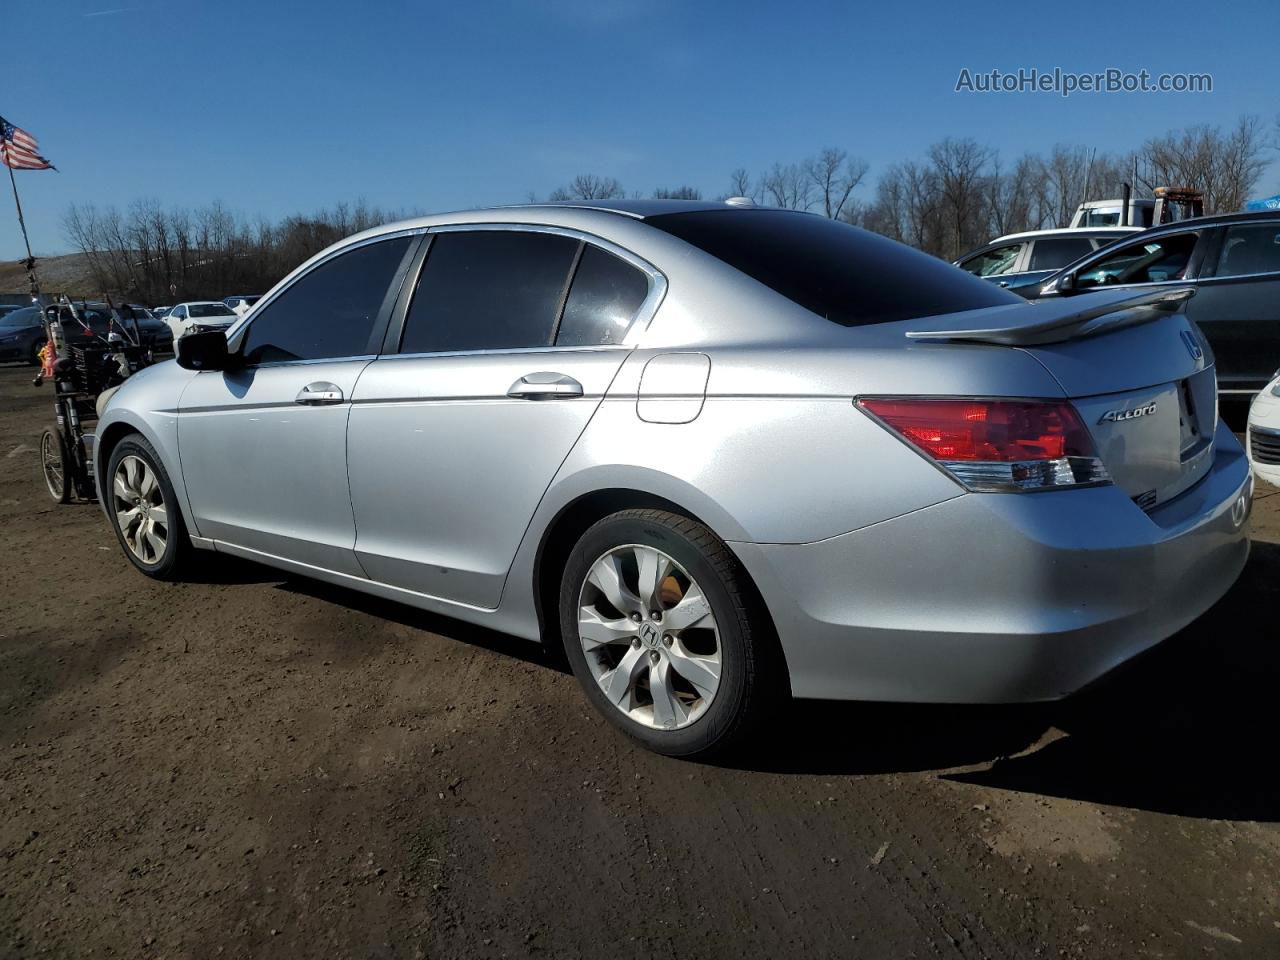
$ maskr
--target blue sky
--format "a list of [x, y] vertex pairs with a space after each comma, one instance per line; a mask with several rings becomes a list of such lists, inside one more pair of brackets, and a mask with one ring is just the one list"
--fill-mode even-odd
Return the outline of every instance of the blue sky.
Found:
[[[973, 136], [1009, 157], [1062, 142], [1122, 151], [1170, 128], [1197, 123], [1232, 124], [1241, 113], [1259, 113], [1273, 130], [1280, 103], [1274, 69], [1280, 10], [1275, 0], [1218, 5], [1170, 0], [1139, 10], [1112, 3], [1012, 3], [980, 8], [971, 3], [697, 3], [674, 0], [475, 0], [453, 3], [203, 0], [4, 0], [0, 20], [8, 52], [0, 114], [34, 133], [60, 173], [18, 173], [36, 253], [65, 252], [61, 218], [71, 202], [124, 205], [151, 196], [168, 205], [198, 206], [216, 199], [238, 212], [274, 218], [361, 197], [383, 207], [439, 210], [543, 196], [581, 171], [616, 176], [629, 191], [688, 183], [713, 196], [727, 189], [730, 170], [799, 159], [826, 145], [841, 146], [871, 163], [870, 180], [895, 160], [916, 157], [942, 136]], [[956, 94], [953, 87], [962, 66], [975, 71], [1056, 67], [1082, 73], [1113, 67], [1213, 74], [1211, 94]], [[0, 199], [0, 258], [20, 257], [20, 237], [9, 196]], [[1280, 161], [1268, 168], [1258, 194], [1280, 193]]]

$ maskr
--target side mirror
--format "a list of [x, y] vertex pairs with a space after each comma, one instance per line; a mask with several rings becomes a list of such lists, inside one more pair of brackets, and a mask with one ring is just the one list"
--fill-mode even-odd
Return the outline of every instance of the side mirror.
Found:
[[1068, 295], [1077, 292], [1077, 278], [1075, 273], [1067, 273], [1058, 279], [1055, 285], [1056, 291], [1061, 295]]
[[226, 337], [223, 331], [214, 330], [187, 334], [176, 341], [175, 350], [178, 365], [188, 370], [226, 370], [232, 365], [232, 359], [229, 353]]

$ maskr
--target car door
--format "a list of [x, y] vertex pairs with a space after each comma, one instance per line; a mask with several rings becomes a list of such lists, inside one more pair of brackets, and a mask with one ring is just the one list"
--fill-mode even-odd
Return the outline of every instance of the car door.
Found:
[[274, 296], [230, 345], [239, 360], [228, 370], [199, 372], [182, 394], [178, 412], [178, 438], [182, 470], [198, 535], [250, 551], [358, 576], [364, 574], [354, 556], [355, 531], [346, 472], [346, 428], [357, 380], [378, 350], [407, 265], [420, 237], [403, 234], [346, 247], [311, 267]]
[[540, 499], [590, 419], [629, 351], [628, 332], [644, 325], [663, 289], [661, 275], [624, 251], [570, 232], [504, 227], [471, 227], [434, 231], [401, 325], [386, 353], [371, 364], [357, 386], [348, 433], [348, 466], [357, 531], [356, 554], [370, 578], [424, 594], [490, 610], [497, 606], [511, 562]]
[[1187, 307], [1187, 314], [1199, 325], [1215, 353], [1220, 393], [1252, 394], [1263, 388], [1280, 366], [1280, 216], [1274, 220], [1252, 221], [1228, 225], [1220, 229], [1221, 239], [1197, 284], [1199, 291]]

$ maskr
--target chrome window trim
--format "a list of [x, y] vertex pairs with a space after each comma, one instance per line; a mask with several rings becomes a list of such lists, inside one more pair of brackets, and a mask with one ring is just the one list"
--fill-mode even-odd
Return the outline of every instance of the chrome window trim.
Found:
[[[319, 255], [320, 259], [314, 259], [301, 265], [285, 278], [277, 288], [265, 295], [242, 317], [228, 328], [227, 335], [229, 349], [235, 349], [239, 345], [236, 341], [259, 313], [290, 289], [302, 278], [337, 257], [353, 250], [375, 243], [402, 237], [422, 236], [429, 231], [425, 226], [395, 230], [346, 243], [339, 241], [342, 245], [333, 247]], [[313, 362], [309, 361], [283, 361], [280, 363]], [[266, 365], [257, 363], [254, 368]], [[327, 359], [317, 362], [332, 362]]]
[[[541, 233], [562, 236], [588, 243], [620, 258], [646, 275], [649, 281], [649, 290], [638, 309], [625, 337], [619, 344], [582, 345], [587, 349], [603, 349], [632, 348], [638, 345], [665, 297], [668, 287], [667, 278], [659, 269], [630, 250], [597, 235], [573, 228], [531, 223], [478, 222], [438, 225], [427, 228], [426, 233], [474, 232], [479, 230]], [[560, 347], [553, 344], [549, 346], [412, 354], [416, 356], [438, 356], [460, 354], [492, 354], [518, 352], [551, 351], [574, 349], [568, 346]], [[421, 270], [414, 280], [414, 294], [421, 277]], [[388, 356], [409, 356], [399, 353]]]
[[634, 350], [634, 344], [618, 343], [620, 344], [548, 346], [509, 348], [498, 348], [455, 351], [382, 354], [374, 359], [385, 361], [405, 359], [447, 358], [456, 357], [514, 355], [558, 353], [582, 353], [624, 351]]

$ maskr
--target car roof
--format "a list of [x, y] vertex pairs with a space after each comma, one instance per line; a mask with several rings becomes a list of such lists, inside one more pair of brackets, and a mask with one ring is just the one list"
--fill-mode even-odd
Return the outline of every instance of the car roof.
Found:
[[1225, 224], [1280, 220], [1280, 209], [1270, 211], [1240, 211], [1228, 213], [1222, 213], [1180, 220], [1151, 227], [1147, 232], [1163, 231], [1214, 226]]
[[999, 243], [1041, 237], [1079, 237], [1120, 236], [1129, 233], [1141, 232], [1144, 228], [1135, 226], [1117, 226], [1108, 227], [1097, 227], [1055, 228], [1019, 232], [1002, 236], [995, 239], [990, 243]]

